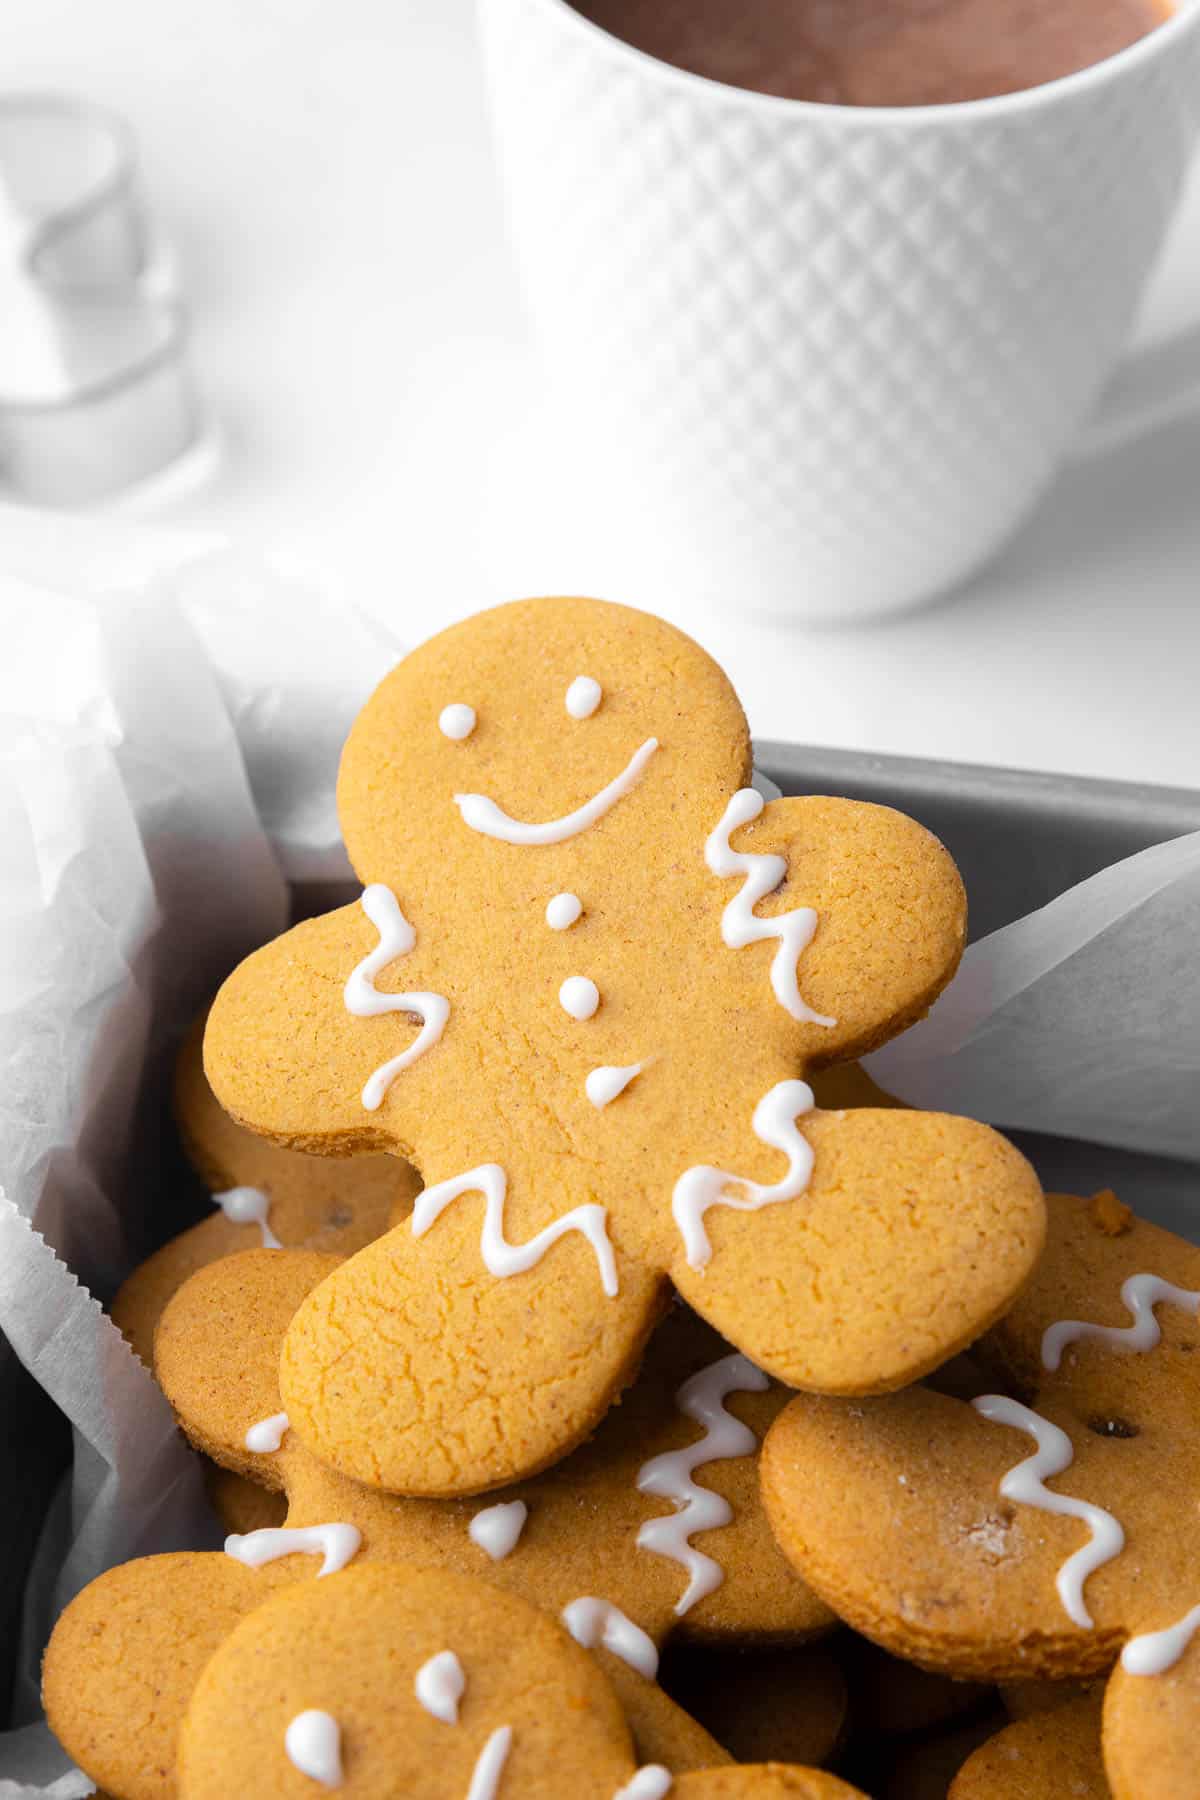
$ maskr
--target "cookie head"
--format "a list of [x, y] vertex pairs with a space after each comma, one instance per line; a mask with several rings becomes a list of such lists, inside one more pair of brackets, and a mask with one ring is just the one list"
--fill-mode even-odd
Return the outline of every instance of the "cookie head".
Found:
[[[347, 741], [339, 778], [339, 811], [350, 857], [362, 879], [396, 886], [416, 913], [428, 907], [477, 925], [480, 894], [522, 903], [533, 871], [540, 877], [561, 872], [563, 881], [541, 896], [542, 912], [559, 891], [589, 887], [589, 876], [608, 867], [615, 853], [641, 862], [649, 906], [673, 857], [690, 848], [693, 814], [749, 780], [749, 737], [737, 696], [716, 663], [688, 637], [651, 616], [599, 602], [568, 599], [515, 603], [454, 626], [406, 658], [366, 704]], [[449, 859], [440, 871], [430, 843], [439, 844]]]
[[178, 1767], [180, 1800], [227, 1800], [231, 1794], [294, 1795], [319, 1791], [316, 1781], [364, 1797], [436, 1793], [501, 1792], [502, 1788], [547, 1800], [564, 1792], [615, 1793], [634, 1770], [632, 1745], [619, 1705], [595, 1663], [548, 1618], [508, 1595], [455, 1577], [378, 1566], [362, 1568], [281, 1592], [243, 1620], [209, 1661], [193, 1693], [180, 1738]]
[[44, 1655], [41, 1692], [49, 1724], [70, 1756], [105, 1790], [122, 1800], [173, 1800], [177, 1792], [175, 1766], [178, 1732], [196, 1681], [208, 1660], [238, 1622], [263, 1602], [287, 1576], [280, 1569], [253, 1571], [222, 1554], [179, 1553], [139, 1559], [109, 1570], [84, 1589], [61, 1614]]

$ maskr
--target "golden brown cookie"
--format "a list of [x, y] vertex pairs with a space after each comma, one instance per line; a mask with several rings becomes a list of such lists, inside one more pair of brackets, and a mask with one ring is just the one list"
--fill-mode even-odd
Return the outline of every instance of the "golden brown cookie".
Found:
[[[1099, 1705], [1095, 1700], [1076, 1700], [1009, 1725], [972, 1754], [959, 1771], [950, 1789], [949, 1800], [1081, 1800], [1111, 1800], [1101, 1754]], [[1181, 1797], [1187, 1788], [1163, 1789]]]
[[206, 1030], [205, 1065], [219, 1099], [237, 1119], [280, 1144], [335, 1155], [390, 1149], [414, 1160], [428, 1183], [410, 1221], [352, 1258], [300, 1308], [283, 1348], [281, 1392], [295, 1431], [331, 1468], [382, 1489], [428, 1496], [481, 1491], [545, 1467], [588, 1436], [632, 1374], [671, 1281], [726, 1339], [789, 1385], [841, 1393], [889, 1391], [935, 1367], [1000, 1315], [1028, 1273], [1043, 1241], [1042, 1198], [1031, 1169], [1003, 1139], [969, 1120], [883, 1108], [821, 1113], [799, 1074], [875, 1048], [922, 1015], [955, 970], [965, 937], [965, 903], [954, 863], [928, 831], [889, 809], [819, 796], [765, 803], [751, 788], [746, 719], [724, 675], [688, 637], [648, 615], [589, 599], [540, 599], [499, 608], [448, 630], [403, 660], [361, 712], [342, 757], [338, 799], [348, 851], [366, 888], [361, 903], [302, 925], [245, 961], [220, 991]]
[[[657, 1765], [675, 1773], [723, 1765], [731, 1759], [727, 1748], [655, 1681], [644, 1680], [627, 1670], [628, 1679], [613, 1681], [632, 1737], [638, 1765]], [[602, 1651], [596, 1653], [610, 1679], [620, 1666]]]
[[770, 1430], [760, 1463], [766, 1504], [782, 1546], [807, 1580], [846, 1618], [895, 1651], [951, 1674], [1008, 1679], [1085, 1677], [1108, 1668], [1118, 1656], [1151, 1705], [1162, 1672], [1175, 1665], [1200, 1617], [1188, 1612], [1200, 1592], [1200, 1538], [1183, 1497], [1200, 1491], [1200, 1444], [1195, 1427], [1200, 1376], [1200, 1248], [1130, 1215], [1115, 1232], [1111, 1204], [1053, 1195], [1047, 1255], [1009, 1314], [990, 1335], [987, 1352], [1007, 1367], [1020, 1401], [1005, 1395], [980, 1396], [973, 1405], [923, 1388], [854, 1403], [818, 1398], [788, 1407]]
[[1011, 1720], [1016, 1722], [1093, 1695], [1098, 1701], [1102, 1694], [1106, 1677], [1102, 1675], [1086, 1681], [1028, 1681], [1005, 1684], [999, 1689], [1002, 1703]]
[[280, 1491], [269, 1489], [259, 1483], [205, 1459], [204, 1477], [206, 1493], [215, 1514], [227, 1533], [245, 1534], [258, 1529], [282, 1526], [286, 1520], [287, 1499]]
[[217, 1258], [261, 1244], [268, 1234], [283, 1245], [350, 1255], [408, 1216], [420, 1184], [411, 1166], [390, 1156], [363, 1157], [343, 1165], [282, 1148], [236, 1124], [219, 1106], [204, 1075], [202, 1057], [204, 1018], [199, 1019], [183, 1043], [175, 1070], [175, 1111], [186, 1151], [214, 1195], [215, 1213], [174, 1238], [139, 1265], [119, 1289], [111, 1308], [113, 1319], [143, 1362], [151, 1363], [154, 1331], [166, 1301], [189, 1275]]
[[268, 1569], [254, 1571], [223, 1555], [183, 1553], [141, 1559], [109, 1570], [83, 1590], [58, 1619], [43, 1660], [42, 1691], [48, 1722], [70, 1756], [117, 1800], [168, 1800], [175, 1795], [175, 1756], [179, 1727], [199, 1673], [236, 1623], [285, 1581], [311, 1571]]
[[688, 1715], [700, 1721], [739, 1763], [782, 1762], [820, 1767], [833, 1759], [848, 1720], [846, 1682], [836, 1659], [822, 1650], [781, 1648], [734, 1651], [690, 1646], [667, 1654], [659, 1679]]
[[[339, 1264], [336, 1256], [303, 1250], [259, 1250], [219, 1259], [190, 1276], [164, 1308], [154, 1339], [154, 1372], [192, 1444], [224, 1467], [272, 1489], [283, 1487], [283, 1457], [254, 1444], [269, 1446], [286, 1431], [282, 1422], [273, 1430], [270, 1421], [280, 1416], [276, 1350], [300, 1302]], [[296, 1440], [287, 1432], [289, 1456]]]
[[867, 1800], [858, 1789], [821, 1770], [791, 1767], [776, 1762], [694, 1772], [680, 1777], [668, 1791], [672, 1800]]
[[659, 1646], [670, 1638], [719, 1643], [804, 1640], [831, 1628], [833, 1617], [792, 1572], [771, 1535], [757, 1495], [756, 1450], [767, 1426], [788, 1398], [684, 1307], [676, 1307], [654, 1339], [642, 1374], [588, 1444], [542, 1475], [480, 1500], [399, 1498], [354, 1483], [318, 1462], [292, 1431], [280, 1428], [277, 1448], [249, 1451], [245, 1439], [256, 1423], [281, 1416], [276, 1376], [279, 1343], [292, 1312], [324, 1274], [326, 1259], [307, 1252], [252, 1251], [197, 1272], [167, 1306], [156, 1338], [156, 1373], [188, 1436], [218, 1460], [288, 1492], [287, 1534], [268, 1543], [278, 1553], [331, 1525], [356, 1534], [356, 1562], [393, 1561], [484, 1578], [567, 1618], [582, 1640], [596, 1645], [640, 1741], [663, 1729], [652, 1714]]

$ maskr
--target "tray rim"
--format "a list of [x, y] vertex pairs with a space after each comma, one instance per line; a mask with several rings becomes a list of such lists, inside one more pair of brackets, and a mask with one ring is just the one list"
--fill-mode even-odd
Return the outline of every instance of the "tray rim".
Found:
[[1074, 800], [1081, 810], [1113, 823], [1127, 817], [1145, 822], [1148, 816], [1180, 820], [1179, 836], [1200, 827], [1200, 788], [1152, 783], [1141, 783], [1016, 767], [848, 750], [786, 740], [754, 739], [755, 763], [769, 774], [773, 768], [782, 769], [792, 778], [843, 771], [850, 776], [881, 779], [893, 777], [912, 784], [915, 790], [944, 797], [952, 790], [955, 798], [989, 800], [1009, 798], [1047, 810], [1058, 810]]

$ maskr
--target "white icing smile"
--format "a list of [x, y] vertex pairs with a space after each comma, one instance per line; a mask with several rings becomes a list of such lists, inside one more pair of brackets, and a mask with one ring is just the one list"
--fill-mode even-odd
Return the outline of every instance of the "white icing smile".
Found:
[[481, 794], [455, 794], [454, 800], [465, 823], [472, 829], [486, 836], [516, 845], [546, 845], [562, 842], [578, 834], [600, 819], [635, 786], [650, 758], [658, 747], [658, 740], [651, 737], [642, 744], [622, 771], [593, 797], [570, 814], [548, 821], [529, 823], [516, 820], [489, 797]]

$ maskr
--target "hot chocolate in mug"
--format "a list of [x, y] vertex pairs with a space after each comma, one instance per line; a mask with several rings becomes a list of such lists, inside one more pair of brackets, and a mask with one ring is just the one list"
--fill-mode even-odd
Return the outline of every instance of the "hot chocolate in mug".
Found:
[[[1094, 414], [1103, 385], [1120, 363], [1138, 301], [1170, 223], [1200, 127], [1200, 0], [1180, 0], [1172, 16], [1116, 55], [1039, 86], [951, 104], [880, 107], [831, 104], [735, 88], [659, 60], [593, 24], [564, 0], [479, 0], [493, 111], [517, 257], [540, 338], [587, 455], [587, 478], [611, 533], [643, 538], [680, 579], [759, 611], [800, 618], [864, 618], [910, 607], [957, 585], [1002, 545], [1035, 505]], [[1137, 428], [1160, 403], [1153, 370], [1126, 364], [1091, 429], [1110, 438]]]

